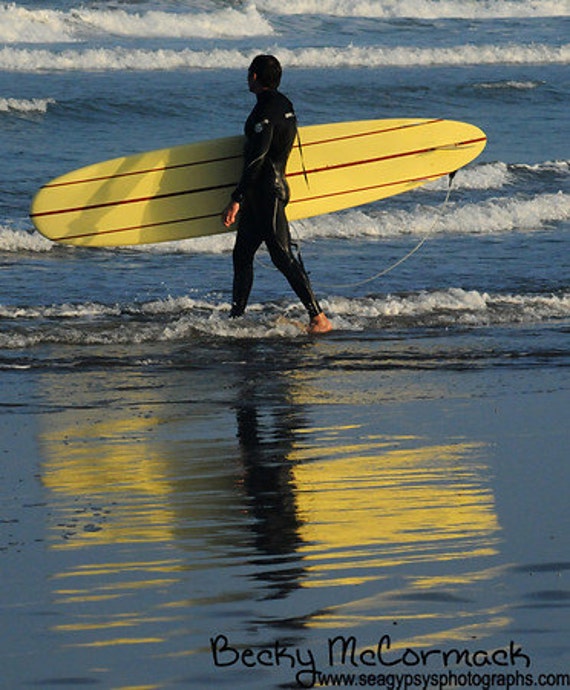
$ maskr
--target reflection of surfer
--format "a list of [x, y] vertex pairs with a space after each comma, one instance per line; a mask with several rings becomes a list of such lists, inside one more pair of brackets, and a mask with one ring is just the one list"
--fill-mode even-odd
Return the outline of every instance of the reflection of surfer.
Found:
[[241, 374], [242, 382], [236, 400], [237, 435], [243, 469], [242, 486], [247, 495], [255, 546], [258, 553], [254, 557], [254, 562], [266, 564], [256, 577], [267, 582], [267, 598], [283, 598], [298, 587], [305, 574], [302, 555], [298, 552], [302, 543], [293, 470], [294, 464], [291, 458], [295, 439], [295, 431], [301, 424], [298, 407], [290, 401], [287, 377], [273, 367], [260, 366], [259, 352], [247, 344], [240, 355], [244, 368]]
[[244, 166], [240, 182], [232, 194], [231, 200], [223, 213], [223, 221], [227, 228], [234, 223], [240, 210], [237, 236], [233, 254], [234, 271], [232, 317], [241, 316], [245, 310], [253, 282], [253, 257], [264, 240], [273, 262], [284, 275], [307, 310], [310, 320], [308, 331], [312, 333], [325, 333], [333, 328], [320, 307], [312, 290], [308, 276], [301, 262], [292, 254], [290, 233], [285, 211], [289, 198], [289, 191], [285, 176], [285, 167], [297, 133], [296, 117], [291, 102], [277, 90], [280, 83], [282, 70], [279, 61], [272, 55], [258, 55], [248, 69], [248, 89], [257, 96], [257, 102], [245, 124], [246, 144], [244, 154]]

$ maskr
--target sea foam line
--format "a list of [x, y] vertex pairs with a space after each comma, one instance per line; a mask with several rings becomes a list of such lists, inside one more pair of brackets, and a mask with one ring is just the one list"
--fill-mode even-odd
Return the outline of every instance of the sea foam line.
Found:
[[[464, 45], [446, 48], [425, 48], [403, 47], [386, 48], [359, 46], [312, 48], [292, 50], [275, 46], [266, 49], [277, 55], [283, 64], [288, 67], [323, 69], [350, 67], [355, 68], [458, 66], [501, 64], [570, 64], [570, 43], [559, 46], [533, 44], [501, 46], [495, 45]], [[180, 50], [134, 50], [121, 47], [78, 50], [71, 49], [60, 51], [53, 50], [4, 47], [0, 52], [0, 70], [17, 72], [31, 72], [48, 70], [61, 71], [162, 71], [185, 69], [245, 69], [250, 63], [252, 58], [258, 51], [248, 51], [216, 49], [210, 51]]]
[[0, 113], [18, 113], [22, 114], [43, 113], [47, 112], [48, 106], [55, 103], [55, 99], [47, 98], [19, 99], [13, 98], [0, 98]]
[[341, 239], [386, 239], [404, 236], [473, 235], [498, 235], [515, 232], [543, 232], [549, 225], [570, 220], [570, 195], [561, 192], [557, 194], [543, 194], [529, 199], [513, 197], [496, 198], [477, 203], [457, 204], [451, 202], [443, 211], [440, 207], [419, 205], [412, 212], [403, 209], [366, 211], [357, 209], [295, 222], [292, 226], [301, 238], [310, 239], [329, 237]]
[[262, 10], [284, 15], [300, 15], [304, 14], [325, 15], [341, 17], [365, 17], [389, 19], [396, 18], [435, 19], [478, 19], [552, 17], [569, 15], [567, 0], [527, 0], [523, 2], [510, 0], [488, 0], [484, 2], [477, 0], [378, 0], [305, 0], [257, 0], [257, 7]]
[[[6, 323], [0, 335], [0, 349], [29, 349], [44, 343], [84, 345], [101, 344], [124, 344], [186, 340], [193, 332], [233, 338], [301, 335], [300, 329], [281, 317], [283, 313], [295, 319], [302, 318], [302, 307], [293, 302], [276, 305], [252, 303], [244, 319], [232, 320], [228, 318], [230, 303], [197, 300], [184, 296], [145, 304], [109, 305], [95, 303], [13, 307], [0, 304], [0, 316]], [[447, 289], [354, 298], [333, 295], [323, 299], [323, 304], [337, 329], [363, 330], [381, 327], [439, 327], [509, 325], [560, 321], [570, 318], [570, 293], [528, 294], [492, 293], [452, 287]], [[149, 321], [148, 313], [157, 317]]]
[[143, 13], [133, 13], [122, 10], [90, 10], [82, 8], [73, 11], [73, 16], [78, 18], [87, 26], [111, 35], [150, 38], [237, 38], [274, 34], [270, 23], [262, 17], [252, 3], [241, 10], [229, 8], [210, 13], [182, 13], [154, 11]]
[[246, 3], [242, 9], [226, 8], [209, 12], [163, 11], [152, 10], [140, 12], [127, 11], [123, 9], [89, 9], [82, 6], [67, 11], [52, 9], [28, 9], [13, 2], [0, 4], [0, 43], [58, 43], [82, 41], [93, 36], [118, 36], [146, 38], [233, 38], [274, 34], [269, 20], [259, 12], [268, 12], [280, 15], [301, 15], [306, 14], [345, 17], [436, 19], [483, 19], [569, 16], [567, 0], [527, 0], [523, 2], [511, 0], [443, 0], [356, 0], [352, 3], [344, 0], [259, 0]]
[[332, 298], [330, 306], [336, 314], [362, 318], [393, 317], [422, 317], [428, 315], [437, 315], [455, 323], [516, 323], [565, 318], [570, 317], [570, 293], [534, 295], [490, 293], [460, 288], [449, 288], [444, 290], [424, 291], [409, 295], [391, 295], [353, 299], [338, 297]]
[[7, 226], [0, 225], [0, 251], [12, 253], [25, 252], [33, 252], [42, 253], [49, 252], [55, 245], [37, 232], [32, 233], [25, 230], [17, 229]]
[[81, 41], [94, 36], [115, 36], [149, 38], [239, 38], [274, 34], [269, 22], [261, 16], [253, 4], [249, 4], [242, 10], [227, 8], [212, 12], [175, 12], [153, 11], [138, 13], [130, 12], [120, 9], [103, 10], [80, 7], [68, 12], [50, 9], [28, 9], [11, 4], [0, 5], [0, 43], [65, 43]]

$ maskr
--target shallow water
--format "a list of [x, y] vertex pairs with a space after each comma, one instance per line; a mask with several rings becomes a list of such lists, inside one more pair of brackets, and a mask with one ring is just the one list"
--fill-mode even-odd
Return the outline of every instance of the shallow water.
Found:
[[[443, 673], [449, 670], [433, 656], [427, 665], [395, 663], [406, 650], [493, 650], [518, 644], [533, 661], [529, 672], [560, 673], [568, 669], [567, 562], [568, 533], [565, 404], [568, 398], [556, 357], [505, 365], [503, 361], [469, 364], [443, 339], [426, 336], [411, 344], [377, 340], [348, 355], [342, 338], [290, 347], [279, 340], [211, 343], [177, 352], [177, 364], [132, 365], [132, 352], [122, 365], [102, 366], [109, 353], [90, 348], [90, 359], [79, 367], [62, 365], [35, 370], [26, 389], [14, 384], [5, 404], [3, 436], [12, 437], [3, 468], [4, 506], [3, 574], [11, 592], [2, 607], [12, 623], [3, 644], [10, 686], [201, 687], [213, 683], [235, 687], [278, 687], [292, 683], [301, 668], [283, 655], [279, 667], [248, 666], [252, 659], [232, 663], [236, 648], [266, 649], [278, 643], [313, 655], [319, 672]], [[355, 636], [358, 651], [375, 647], [386, 634], [394, 647], [384, 647], [384, 660], [396, 665], [367, 667], [339, 656], [329, 663], [329, 639]], [[210, 648], [210, 637], [218, 640], [217, 664]], [[519, 658], [507, 668], [527, 673]], [[495, 664], [484, 671], [505, 671]]]

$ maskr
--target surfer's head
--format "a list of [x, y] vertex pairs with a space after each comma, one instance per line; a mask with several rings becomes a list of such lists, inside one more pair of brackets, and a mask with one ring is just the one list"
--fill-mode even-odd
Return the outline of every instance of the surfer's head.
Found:
[[265, 89], [277, 89], [280, 83], [282, 74], [282, 69], [278, 59], [271, 55], [258, 55], [253, 60], [248, 71], [248, 77], [250, 81], [254, 79], [258, 85]]

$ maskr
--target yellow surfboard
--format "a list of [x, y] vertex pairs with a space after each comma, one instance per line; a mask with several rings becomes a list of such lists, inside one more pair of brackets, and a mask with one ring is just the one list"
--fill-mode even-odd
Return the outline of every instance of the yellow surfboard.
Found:
[[[236, 136], [152, 151], [106, 161], [70, 172], [49, 182], [40, 189], [33, 200], [30, 214], [35, 227], [49, 240], [83, 246], [116, 246], [162, 242], [227, 232], [221, 221], [221, 214], [241, 174], [244, 137]], [[486, 136], [480, 129], [470, 124], [440, 119], [395, 119], [335, 123], [300, 128], [301, 146], [294, 146], [287, 169], [287, 178], [291, 188], [291, 199], [287, 211], [290, 221], [353, 207], [404, 192], [455, 171], [477, 157], [485, 147]]]

